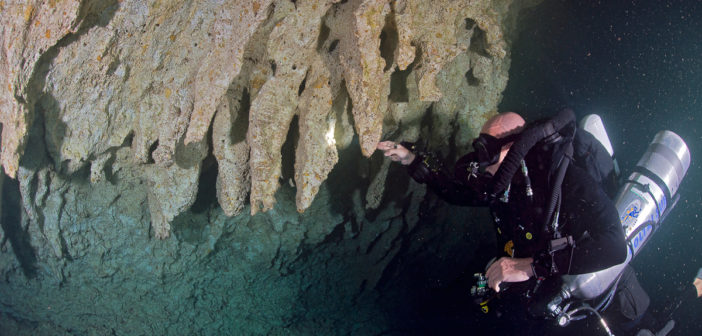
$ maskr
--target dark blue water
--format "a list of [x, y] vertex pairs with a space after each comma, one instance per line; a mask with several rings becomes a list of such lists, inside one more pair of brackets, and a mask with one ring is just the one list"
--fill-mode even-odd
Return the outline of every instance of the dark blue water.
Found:
[[[596, 112], [603, 118], [624, 174], [628, 174], [657, 132], [665, 129], [673, 131], [685, 139], [692, 155], [692, 163], [680, 191], [681, 201], [661, 228], [633, 263], [641, 283], [651, 298], [650, 310], [655, 314], [667, 304], [677, 300], [679, 286], [689, 286], [702, 263], [702, 172], [702, 20], [702, 1], [590, 1], [572, 2], [547, 0], [540, 5], [527, 11], [521, 22], [523, 31], [513, 43], [510, 78], [500, 109], [520, 112], [529, 118], [535, 118], [561, 106], [573, 107], [579, 117]], [[673, 316], [678, 324], [671, 335], [702, 335], [702, 299], [689, 301], [678, 309]]]

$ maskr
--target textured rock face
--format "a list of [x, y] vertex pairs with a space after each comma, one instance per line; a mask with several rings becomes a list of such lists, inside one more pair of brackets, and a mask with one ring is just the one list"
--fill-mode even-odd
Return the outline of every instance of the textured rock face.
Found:
[[[315, 306], [306, 283], [326, 285], [324, 275], [349, 266], [366, 271], [346, 278], [340, 294], [357, 296], [374, 288], [403, 245], [402, 235], [414, 231], [424, 190], [406, 180], [401, 187], [386, 177], [393, 166], [369, 158], [380, 138], [414, 141], [420, 138], [431, 148], [445, 147], [453, 133], [456, 146], [463, 149], [498, 103], [508, 78], [508, 34], [523, 3], [506, 0], [481, 1], [337, 0], [314, 1], [262, 0], [165, 1], [147, 0], [0, 1], [0, 121], [2, 125], [2, 165], [7, 175], [3, 202], [16, 202], [16, 207], [3, 206], [0, 271], [8, 281], [5, 287], [21, 291], [21, 277], [28, 277], [37, 287], [42, 281], [78, 291], [88, 281], [95, 289], [94, 295], [130, 290], [115, 308], [107, 296], [101, 299], [93, 327], [106, 315], [124, 313], [124, 307], [149, 298], [163, 309], [157, 316], [141, 316], [120, 332], [149, 333], [173, 322], [164, 316], [175, 313], [178, 299], [216, 304], [207, 292], [224, 288], [233, 298], [219, 304], [236, 322], [256, 318], [249, 328], [230, 329], [220, 322], [219, 331], [264, 333], [300, 322], [298, 310], [249, 311], [248, 304], [259, 301], [270, 306], [302, 299]], [[36, 311], [41, 302], [5, 296], [0, 313], [50, 323], [47, 328], [79, 328], [68, 317]], [[70, 289], [57, 295], [47, 286], [36, 300], [56, 295], [53, 306], [69, 309]], [[214, 266], [224, 271], [219, 275], [203, 276]], [[219, 330], [203, 323], [191, 331]], [[274, 293], [262, 298], [251, 292], [266, 289]], [[138, 278], [140, 285], [120, 284], [120, 280]], [[316, 265], [327, 265], [320, 272], [308, 271]], [[150, 238], [168, 238], [175, 231], [177, 238], [161, 241]], [[299, 332], [316, 327], [302, 323]], [[184, 321], [207, 318], [189, 315]]]
[[[3, 5], [3, 44], [1, 105], [3, 129], [2, 162], [8, 175], [14, 177], [26, 148], [28, 126], [38, 117], [47, 131], [47, 149], [56, 169], [69, 175], [89, 164], [98, 178], [115, 149], [131, 142], [132, 158], [150, 187], [149, 196], [154, 235], [168, 238], [170, 221], [192, 205], [203, 160], [212, 146], [219, 164], [219, 203], [229, 216], [242, 210], [250, 190], [251, 213], [272, 209], [280, 182], [281, 150], [294, 115], [299, 117], [296, 161], [297, 207], [302, 212], [307, 208], [338, 159], [337, 148], [342, 148], [334, 137], [341, 111], [334, 111], [333, 101], [350, 98], [353, 123], [363, 154], [369, 157], [383, 134], [393, 134], [400, 123], [402, 132], [417, 133], [418, 122], [430, 106], [440, 130], [457, 119], [461, 128], [475, 127], [469, 118], [480, 118], [495, 107], [506, 81], [505, 43], [502, 23], [512, 5], [510, 1], [480, 2], [441, 1], [430, 4], [418, 1], [247, 1], [60, 1], [10, 2]], [[243, 108], [239, 102], [245, 94], [250, 102]], [[248, 120], [237, 123], [238, 129], [228, 131], [238, 118]]]

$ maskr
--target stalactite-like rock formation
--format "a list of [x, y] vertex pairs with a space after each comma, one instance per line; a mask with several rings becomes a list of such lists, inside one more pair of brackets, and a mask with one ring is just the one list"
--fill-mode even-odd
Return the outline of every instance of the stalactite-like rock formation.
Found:
[[[304, 1], [260, 0], [232, 1], [2, 1], [0, 16], [2, 23], [2, 56], [0, 60], [0, 121], [3, 125], [1, 162], [7, 174], [15, 178], [26, 150], [29, 130], [36, 120], [43, 127], [52, 170], [70, 175], [90, 165], [92, 180], [100, 180], [116, 163], [113, 152], [126, 144], [131, 147], [131, 161], [149, 187], [149, 205], [155, 237], [168, 238], [170, 221], [194, 203], [203, 160], [212, 152], [218, 163], [217, 197], [227, 216], [240, 214], [250, 193], [251, 214], [273, 208], [281, 174], [281, 149], [295, 115], [299, 125], [295, 159], [295, 184], [297, 188], [297, 208], [301, 212], [310, 206], [321, 185], [338, 160], [337, 150], [348, 145], [336, 138], [349, 110], [363, 155], [370, 157], [383, 134], [418, 134], [418, 120], [430, 106], [436, 126], [443, 127], [456, 120], [465, 133], [476, 127], [474, 121], [494, 109], [506, 80], [504, 24], [518, 5], [508, 1], [414, 1], [406, 0]], [[35, 184], [39, 176], [31, 171], [19, 176], [23, 185]], [[334, 102], [349, 96], [351, 108], [342, 100], [335, 109]]]
[[383, 334], [398, 328], [390, 316], [403, 309], [405, 290], [427, 287], [405, 275], [442, 268], [453, 269], [463, 261], [444, 258], [447, 249], [462, 248], [459, 259], [471, 257], [460, 240], [491, 237], [492, 231], [478, 225], [463, 225], [480, 216], [468, 209], [448, 209], [386, 159], [373, 154], [378, 140], [420, 141], [431, 150], [451, 148], [462, 154], [486, 118], [494, 113], [507, 82], [510, 43], [519, 10], [535, 1], [471, 0], [0, 0], [0, 119], [2, 136], [0, 163], [9, 177], [0, 174], [0, 326], [10, 334], [52, 335], [65, 334]]
[[[30, 112], [31, 96], [29, 82], [40, 64], [40, 58], [62, 39], [75, 32], [82, 19], [79, 14], [82, 1], [68, 1], [46, 4], [40, 0], [33, 1], [14, 1], [2, 4], [0, 20], [2, 27], [2, 59], [0, 59], [0, 83], [2, 87], [0, 95], [0, 121], [3, 125], [2, 140], [2, 163], [8, 176], [15, 177], [19, 166], [19, 158], [23, 151], [29, 125], [32, 121]], [[84, 8], [90, 4], [83, 4]]]

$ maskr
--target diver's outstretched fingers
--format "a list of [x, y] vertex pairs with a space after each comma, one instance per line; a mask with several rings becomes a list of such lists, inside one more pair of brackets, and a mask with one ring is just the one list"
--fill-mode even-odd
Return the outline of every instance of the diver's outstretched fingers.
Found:
[[392, 141], [382, 141], [377, 144], [376, 148], [385, 151], [391, 149], [396, 148], [397, 145]]
[[389, 157], [395, 162], [399, 162], [403, 165], [408, 165], [414, 160], [415, 156], [411, 151], [403, 146], [392, 141], [382, 141], [377, 144], [376, 147], [378, 150], [382, 150], [384, 152], [384, 156]]
[[402, 154], [404, 154], [402, 149], [390, 149], [386, 150], [384, 155], [387, 156], [402, 156]]

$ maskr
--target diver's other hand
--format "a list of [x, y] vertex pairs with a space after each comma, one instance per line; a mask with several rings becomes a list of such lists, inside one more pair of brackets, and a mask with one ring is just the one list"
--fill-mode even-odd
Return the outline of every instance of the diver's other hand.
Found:
[[391, 141], [383, 141], [378, 143], [376, 148], [384, 152], [384, 156], [389, 157], [392, 161], [399, 162], [403, 165], [408, 165], [415, 159], [415, 155], [406, 148], [401, 145]]
[[702, 297], [702, 269], [701, 267], [698, 271], [698, 272], [695, 279], [694, 278], [693, 284], [696, 289], [697, 295], [698, 298]]
[[533, 258], [516, 258], [502, 257], [491, 265], [486, 272], [486, 276], [488, 280], [488, 286], [497, 292], [499, 292], [499, 285], [503, 282], [518, 282], [525, 281], [534, 275], [531, 265], [533, 261]]

